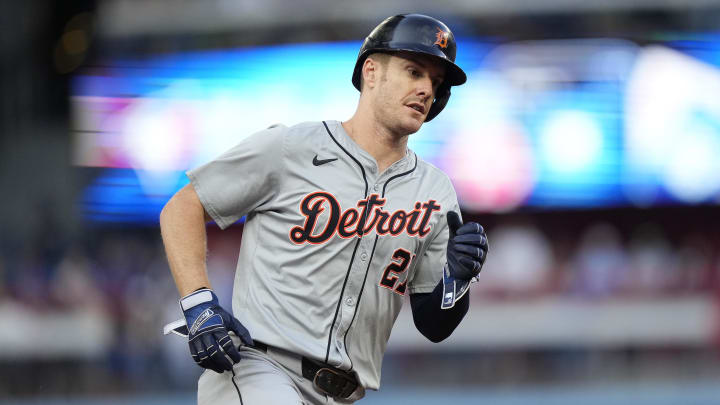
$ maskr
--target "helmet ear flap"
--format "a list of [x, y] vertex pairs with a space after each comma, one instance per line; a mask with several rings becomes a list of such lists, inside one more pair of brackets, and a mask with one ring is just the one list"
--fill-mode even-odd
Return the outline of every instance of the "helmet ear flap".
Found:
[[445, 107], [451, 95], [450, 86], [444, 83], [439, 87], [437, 91], [437, 95], [434, 100], [426, 117], [425, 122], [429, 122], [439, 114]]

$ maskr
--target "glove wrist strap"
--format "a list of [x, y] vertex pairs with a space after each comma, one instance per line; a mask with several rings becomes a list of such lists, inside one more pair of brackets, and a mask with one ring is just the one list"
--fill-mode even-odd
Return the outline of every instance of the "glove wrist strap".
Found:
[[214, 294], [212, 290], [207, 288], [203, 288], [187, 295], [180, 300], [180, 305], [182, 310], [185, 311], [203, 303], [210, 302], [214, 300]]

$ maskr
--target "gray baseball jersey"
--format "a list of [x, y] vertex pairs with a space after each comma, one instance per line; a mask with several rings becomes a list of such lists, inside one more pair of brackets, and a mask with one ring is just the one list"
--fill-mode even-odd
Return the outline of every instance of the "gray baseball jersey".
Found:
[[374, 389], [379, 387], [381, 363], [389, 336], [406, 294], [431, 292], [442, 276], [448, 236], [446, 211], [459, 211], [455, 191], [446, 175], [408, 150], [404, 157], [379, 174], [375, 160], [352, 140], [337, 121], [301, 123], [293, 127], [276, 126], [252, 135], [215, 160], [187, 173], [206, 211], [223, 230], [246, 215], [233, 292], [233, 312], [255, 339], [356, 373], [363, 387]]

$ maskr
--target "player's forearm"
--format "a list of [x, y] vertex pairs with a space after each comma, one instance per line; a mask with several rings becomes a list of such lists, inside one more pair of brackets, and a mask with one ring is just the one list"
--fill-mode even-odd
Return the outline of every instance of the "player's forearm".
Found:
[[469, 294], [465, 294], [465, 296], [456, 302], [453, 308], [447, 309], [441, 309], [441, 305], [443, 296], [443, 286], [441, 281], [436, 287], [432, 293], [416, 294], [411, 294], [411, 303], [414, 323], [419, 331], [427, 338], [433, 342], [437, 343], [449, 337], [462, 320], [469, 309]]
[[160, 216], [160, 224], [162, 237], [169, 265], [180, 296], [184, 296], [202, 287], [211, 287], [207, 276], [206, 265], [206, 248], [205, 211], [191, 186], [186, 186], [177, 193], [166, 205], [163, 209]]

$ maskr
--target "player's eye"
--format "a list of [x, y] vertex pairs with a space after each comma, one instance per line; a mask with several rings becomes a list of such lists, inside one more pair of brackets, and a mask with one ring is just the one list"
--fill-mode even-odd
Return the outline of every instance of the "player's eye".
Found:
[[410, 73], [413, 77], [420, 77], [421, 75], [421, 73], [417, 70], [413, 68], [410, 68], [408, 69]]

